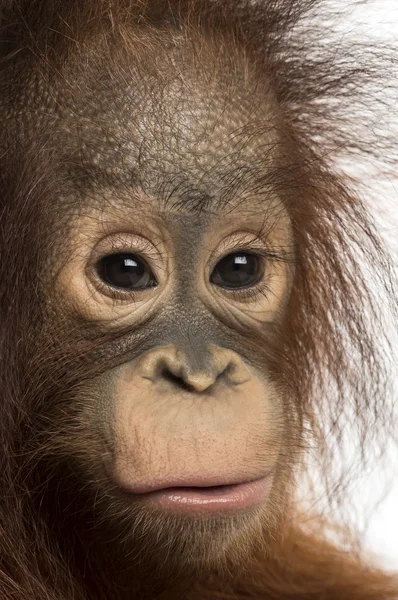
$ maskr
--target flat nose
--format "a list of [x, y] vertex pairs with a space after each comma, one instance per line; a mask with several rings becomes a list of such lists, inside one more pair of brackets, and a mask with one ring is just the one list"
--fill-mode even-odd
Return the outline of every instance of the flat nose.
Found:
[[221, 380], [234, 384], [241, 383], [249, 378], [246, 370], [239, 356], [233, 351], [211, 345], [208, 349], [207, 355], [203, 361], [204, 365], [200, 368], [194, 368], [186, 353], [174, 346], [169, 346], [158, 348], [145, 355], [139, 365], [139, 374], [143, 377], [150, 380], [154, 383], [166, 380], [183, 389], [194, 392], [204, 392]]

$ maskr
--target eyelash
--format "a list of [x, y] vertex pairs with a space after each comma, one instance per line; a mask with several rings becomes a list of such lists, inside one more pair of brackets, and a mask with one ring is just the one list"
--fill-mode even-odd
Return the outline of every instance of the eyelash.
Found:
[[254, 302], [260, 299], [261, 296], [267, 298], [267, 295], [270, 290], [270, 286], [263, 281], [258, 284], [249, 288], [244, 289], [240, 290], [223, 290], [223, 293], [227, 292], [228, 296], [232, 296], [234, 300], [239, 302], [246, 301]]
[[[115, 301], [115, 303], [120, 302], [124, 302], [127, 300], [129, 303], [138, 301], [142, 298], [146, 291], [136, 291], [132, 290], [128, 291], [123, 291], [109, 285], [104, 282], [102, 282], [100, 278], [95, 275], [94, 276], [96, 279], [96, 284], [97, 288], [100, 288], [100, 292], [109, 297]], [[149, 290], [153, 288], [148, 288]]]

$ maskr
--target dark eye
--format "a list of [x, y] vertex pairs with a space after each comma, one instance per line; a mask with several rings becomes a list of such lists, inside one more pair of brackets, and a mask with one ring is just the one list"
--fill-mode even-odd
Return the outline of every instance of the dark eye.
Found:
[[234, 289], [251, 287], [260, 281], [264, 273], [264, 269], [263, 260], [259, 256], [249, 253], [234, 253], [224, 257], [215, 267], [211, 275], [210, 279], [213, 284], [226, 289]]
[[112, 287], [128, 290], [143, 290], [157, 285], [156, 279], [145, 261], [140, 257], [134, 254], [119, 253], [106, 256], [100, 259], [96, 266], [97, 273], [101, 280]]

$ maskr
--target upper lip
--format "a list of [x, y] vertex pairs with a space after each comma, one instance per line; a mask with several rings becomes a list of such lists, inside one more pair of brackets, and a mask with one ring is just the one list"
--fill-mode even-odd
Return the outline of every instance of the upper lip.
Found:
[[263, 476], [241, 478], [201, 478], [196, 477], [194, 478], [185, 478], [167, 479], [163, 481], [154, 482], [147, 484], [139, 484], [129, 491], [138, 494], [143, 494], [170, 488], [185, 487], [197, 487], [199, 488], [221, 486], [229, 486], [248, 483], [256, 481], [266, 476], [267, 475], [261, 475]]

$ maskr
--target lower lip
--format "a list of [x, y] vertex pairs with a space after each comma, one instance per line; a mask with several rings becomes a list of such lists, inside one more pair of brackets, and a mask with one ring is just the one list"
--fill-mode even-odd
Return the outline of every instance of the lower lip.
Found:
[[260, 505], [268, 495], [271, 487], [271, 477], [267, 476], [261, 479], [241, 484], [207, 487], [181, 487], [167, 488], [147, 493], [142, 495], [142, 500], [165, 510], [183, 513], [207, 514], [243, 510]]

